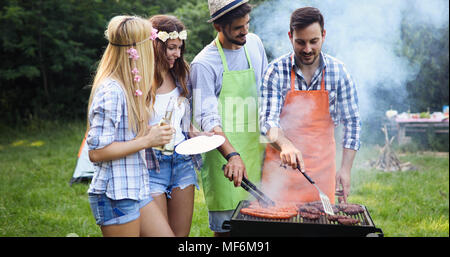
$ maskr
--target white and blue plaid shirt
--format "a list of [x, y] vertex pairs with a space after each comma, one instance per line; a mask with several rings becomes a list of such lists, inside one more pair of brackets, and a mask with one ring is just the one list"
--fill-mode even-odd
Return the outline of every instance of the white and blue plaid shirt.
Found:
[[[89, 150], [100, 149], [114, 142], [123, 142], [133, 140], [136, 136], [128, 126], [128, 117], [126, 100], [125, 95], [118, 81], [110, 79], [105, 79], [96, 91], [88, 114], [90, 127], [86, 140]], [[106, 193], [109, 198], [116, 200], [125, 199], [143, 200], [150, 197], [149, 175], [146, 164], [145, 155], [145, 150], [137, 152], [116, 160], [94, 163], [95, 171], [88, 192], [98, 194]]]
[[319, 90], [320, 88], [322, 71], [325, 67], [325, 85], [326, 89], [329, 93], [329, 108], [332, 120], [337, 127], [341, 121], [344, 129], [343, 142], [343, 147], [348, 149], [359, 150], [360, 146], [360, 140], [361, 122], [359, 112], [356, 86], [351, 76], [342, 62], [331, 56], [321, 53], [319, 66], [312, 78], [310, 85], [308, 86], [301, 71], [295, 64], [293, 60], [293, 53], [292, 52], [276, 59], [269, 64], [265, 72], [261, 86], [260, 93], [260, 104], [259, 108], [261, 133], [265, 136], [271, 127], [280, 127], [280, 116], [286, 95], [290, 88], [290, 73], [293, 66], [296, 75], [295, 90]]

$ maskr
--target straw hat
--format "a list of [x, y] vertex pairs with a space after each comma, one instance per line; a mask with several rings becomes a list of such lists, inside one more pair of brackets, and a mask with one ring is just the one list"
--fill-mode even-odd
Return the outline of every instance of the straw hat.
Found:
[[207, 22], [212, 22], [232, 10], [249, 1], [247, 0], [208, 0], [208, 5], [210, 13], [211, 19]]

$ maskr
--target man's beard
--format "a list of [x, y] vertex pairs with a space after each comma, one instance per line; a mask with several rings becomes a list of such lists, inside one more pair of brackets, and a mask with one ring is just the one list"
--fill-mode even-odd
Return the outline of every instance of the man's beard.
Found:
[[[226, 31], [222, 31], [225, 33], [223, 33], [226, 39], [231, 43], [233, 43], [233, 44], [242, 46], [245, 45], [246, 41], [245, 39], [242, 43], [242, 41], [238, 41], [229, 36], [229, 35]], [[239, 35], [239, 37], [246, 36], [244, 35]]]
[[311, 54], [313, 57], [311, 61], [307, 61], [303, 59], [305, 55], [301, 54], [296, 58], [299, 63], [300, 61], [300, 64], [305, 65], [310, 65], [314, 64], [319, 56], [320, 55], [314, 55], [314, 53]]

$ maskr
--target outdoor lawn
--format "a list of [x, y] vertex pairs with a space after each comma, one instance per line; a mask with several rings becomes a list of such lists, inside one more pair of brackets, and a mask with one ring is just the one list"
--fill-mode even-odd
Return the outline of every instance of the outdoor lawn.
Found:
[[[85, 124], [81, 121], [68, 123], [48, 122], [34, 122], [28, 127], [18, 129], [0, 125], [0, 212], [0, 237], [64, 237], [68, 235], [86, 237], [101, 237], [101, 231], [96, 225], [88, 204], [87, 193], [88, 183], [69, 185], [76, 162], [78, 150], [85, 131]], [[357, 156], [352, 175], [352, 188], [350, 202], [366, 205], [377, 227], [382, 229], [385, 237], [449, 237], [449, 153], [398, 153], [401, 162], [409, 161], [419, 169], [414, 171], [394, 172], [374, 171], [368, 164], [369, 159], [374, 160], [378, 155], [377, 148], [372, 146], [363, 146]], [[209, 230], [207, 211], [201, 191], [196, 191], [194, 216], [190, 236], [197, 237], [210, 237], [213, 233]]]

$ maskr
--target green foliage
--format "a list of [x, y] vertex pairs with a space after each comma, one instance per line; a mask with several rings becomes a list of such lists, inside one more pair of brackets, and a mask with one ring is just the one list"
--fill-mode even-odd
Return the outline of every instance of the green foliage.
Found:
[[[428, 127], [427, 132], [423, 133], [410, 133], [409, 135], [412, 140], [411, 144], [414, 145], [417, 150], [423, 151], [432, 149], [430, 150], [445, 152], [449, 151], [449, 133], [434, 133], [433, 129], [429, 128]], [[403, 148], [409, 149], [407, 145]], [[414, 149], [414, 146], [411, 148]]]
[[402, 52], [411, 62], [420, 67], [420, 71], [415, 79], [407, 84], [407, 88], [409, 95], [409, 101], [412, 103], [411, 108], [411, 112], [422, 112], [428, 108], [434, 111], [442, 111], [443, 105], [448, 105], [449, 101], [449, 26], [440, 29], [436, 29], [423, 25], [413, 25], [404, 22], [402, 29], [404, 46]]
[[[384, 144], [384, 136], [380, 129], [383, 124], [387, 122], [385, 115], [386, 110], [393, 108], [401, 112], [409, 110], [414, 113], [422, 113], [421, 116], [426, 118], [429, 114], [424, 111], [436, 112], [442, 110], [443, 105], [448, 105], [449, 101], [449, 29], [448, 25], [439, 29], [426, 25], [411, 24], [404, 21], [402, 24], [402, 40], [399, 46], [398, 54], [407, 58], [410, 63], [418, 68], [417, 76], [412, 80], [406, 84], [406, 95], [399, 95], [399, 92], [381, 86], [373, 92], [374, 99], [379, 99], [372, 115], [363, 121], [362, 137], [364, 142], [368, 143], [372, 143]], [[421, 150], [427, 150], [448, 151], [448, 134], [444, 135], [437, 135], [430, 131], [425, 134], [410, 135]]]
[[[0, 2], [0, 85], [0, 116], [3, 123], [14, 124], [32, 123], [40, 119], [50, 120], [54, 119], [67, 120], [85, 118], [87, 101], [90, 91], [90, 85], [97, 64], [107, 43], [103, 33], [109, 20], [115, 15], [124, 14], [134, 14], [147, 17], [160, 13], [168, 13], [179, 17], [185, 24], [188, 30], [188, 37], [185, 57], [189, 63], [201, 49], [212, 41], [216, 33], [211, 24], [206, 22], [209, 18], [207, 0], [140, 0], [136, 1], [106, 0], [73, 0], [61, 1], [57, 0], [35, 1], [5, 0]], [[407, 98], [412, 112], [421, 112], [430, 108], [431, 112], [441, 110], [443, 105], [448, 105], [449, 81], [448, 77], [449, 41], [449, 28], [434, 29], [424, 25], [420, 26], [410, 24], [405, 21], [402, 26], [402, 42], [399, 46], [398, 54], [404, 56], [419, 68], [417, 78], [407, 84]], [[381, 87], [374, 93], [374, 97], [380, 97], [377, 118], [363, 121], [363, 126], [377, 128], [375, 134], [369, 133], [362, 139], [366, 142], [376, 142], [384, 137], [378, 130], [385, 110], [391, 107], [400, 111], [404, 109], [405, 103], [400, 101], [397, 92], [391, 92], [385, 87]], [[255, 7], [265, 0], [251, 0]]]
[[215, 31], [211, 23], [206, 23], [209, 18], [209, 13], [207, 1], [198, 0], [198, 1], [193, 3], [189, 2], [181, 6], [175, 10], [174, 15], [180, 19], [184, 23], [188, 30], [188, 38], [186, 46], [186, 52], [185, 57], [188, 62], [191, 62], [197, 53], [198, 53], [208, 44], [214, 39], [215, 35]]
[[85, 116], [90, 83], [98, 61], [106, 44], [103, 33], [110, 18], [119, 14], [131, 14], [146, 17], [157, 13], [161, 10], [170, 11], [175, 4], [175, 0], [165, 1], [150, 0], [136, 1], [125, 1], [111, 0], [99, 1], [81, 0], [61, 1], [57, 0], [35, 1], [23, 1], [5, 0], [0, 5], [0, 27], [2, 32], [0, 36], [1, 51], [0, 56], [2, 60], [0, 67], [0, 116], [9, 123], [39, 118], [48, 119], [73, 119]]

